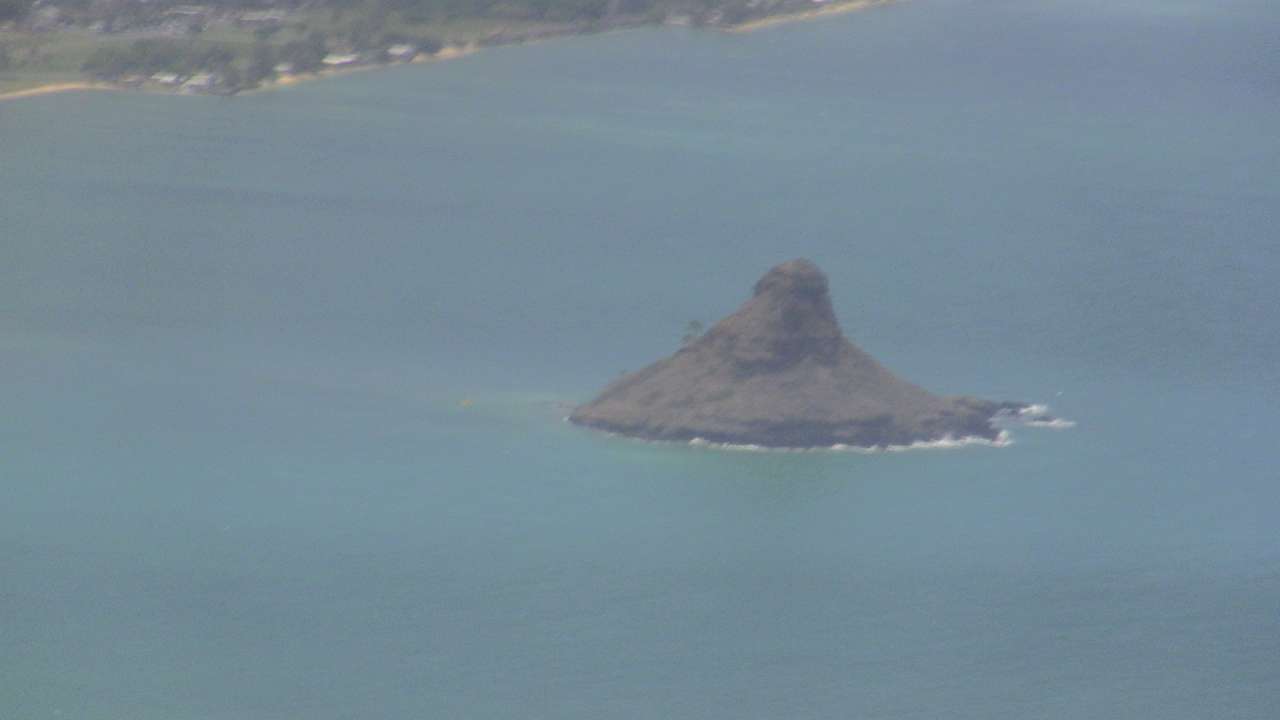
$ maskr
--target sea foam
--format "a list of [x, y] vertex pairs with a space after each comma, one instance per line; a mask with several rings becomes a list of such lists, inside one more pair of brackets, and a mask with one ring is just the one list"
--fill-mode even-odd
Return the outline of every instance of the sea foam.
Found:
[[863, 454], [875, 454], [887, 452], [903, 452], [913, 450], [949, 450], [973, 446], [996, 447], [1006, 447], [1014, 443], [1008, 431], [1001, 430], [995, 439], [976, 436], [954, 437], [949, 435], [935, 440], [919, 441], [904, 445], [862, 446], [839, 444], [828, 446], [804, 447], [771, 447], [754, 444], [743, 444], [712, 442], [702, 438], [694, 438], [688, 441], [688, 446], [716, 450], [746, 452], [845, 452]]
[[1026, 425], [1031, 427], [1055, 429], [1068, 429], [1076, 426], [1076, 421], [1059, 418], [1053, 418], [1051, 419], [1034, 419], [1025, 421]]
[[1006, 415], [1021, 424], [1030, 427], [1057, 429], [1068, 429], [1077, 425], [1074, 421], [1063, 418], [1055, 417], [1049, 414], [1050, 408], [1047, 404], [1031, 404], [1018, 410], [1016, 414], [1011, 416]]

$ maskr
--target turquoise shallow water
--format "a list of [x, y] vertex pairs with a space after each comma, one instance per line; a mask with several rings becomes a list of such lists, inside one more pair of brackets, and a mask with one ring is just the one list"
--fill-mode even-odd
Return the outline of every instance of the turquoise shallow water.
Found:
[[[0, 718], [219, 720], [378, 718], [1273, 718], [1280, 703], [1280, 479], [1271, 445], [1280, 428], [1280, 252], [1276, 248], [1280, 184], [1280, 9], [1263, 2], [924, 2], [739, 37], [659, 29], [497, 50], [445, 65], [394, 69], [230, 100], [106, 94], [56, 96], [0, 106]], [[675, 346], [688, 319], [713, 320], [736, 307], [765, 268], [792, 256], [810, 256], [830, 274], [836, 308], [851, 337], [902, 374], [936, 391], [1045, 402], [1080, 424], [1067, 432], [1017, 430], [1011, 448], [873, 455], [727, 453], [609, 439], [564, 425], [562, 408]]]

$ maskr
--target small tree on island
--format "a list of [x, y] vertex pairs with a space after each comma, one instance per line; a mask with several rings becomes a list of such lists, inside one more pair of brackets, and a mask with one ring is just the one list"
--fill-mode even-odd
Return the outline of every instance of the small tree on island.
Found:
[[705, 328], [702, 322], [697, 320], [691, 320], [686, 325], [684, 334], [682, 337], [682, 345], [686, 346], [697, 340], [704, 333]]
[[246, 85], [256, 86], [274, 75], [274, 68], [277, 62], [276, 52], [274, 47], [263, 42], [255, 44], [252, 51], [251, 58], [246, 70], [245, 77]]

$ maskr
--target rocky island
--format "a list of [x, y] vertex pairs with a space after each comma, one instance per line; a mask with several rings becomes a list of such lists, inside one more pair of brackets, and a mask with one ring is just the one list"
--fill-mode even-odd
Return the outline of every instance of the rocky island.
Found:
[[796, 259], [772, 268], [756, 283], [752, 297], [736, 311], [669, 357], [611, 383], [595, 400], [576, 409], [568, 419], [575, 424], [642, 439], [750, 445], [776, 448], [855, 447], [889, 447], [950, 440], [998, 440], [1002, 434], [995, 421], [1002, 416], [1018, 417], [1034, 405], [935, 395], [898, 377], [845, 337], [833, 310], [826, 276], [811, 261]]

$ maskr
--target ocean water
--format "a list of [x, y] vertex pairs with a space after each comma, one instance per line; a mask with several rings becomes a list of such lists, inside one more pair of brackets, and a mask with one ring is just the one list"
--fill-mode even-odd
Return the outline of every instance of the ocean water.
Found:
[[[740, 36], [657, 29], [499, 49], [447, 64], [396, 68], [232, 99], [77, 93], [0, 105], [0, 719], [331, 720], [355, 718], [739, 718], [1273, 720], [1280, 711], [1280, 282], [1280, 5], [1250, 0], [917, 0], [882, 10]], [[1042, 402], [1079, 424], [1068, 430], [1015, 429], [1011, 447], [873, 454], [732, 452], [613, 439], [563, 424], [564, 410], [618, 375], [674, 350], [688, 320], [713, 321], [736, 307], [768, 266], [801, 255], [823, 266], [846, 332], [893, 369], [935, 391]]]

